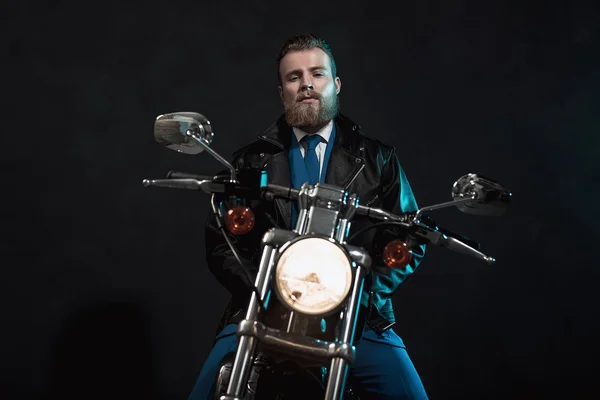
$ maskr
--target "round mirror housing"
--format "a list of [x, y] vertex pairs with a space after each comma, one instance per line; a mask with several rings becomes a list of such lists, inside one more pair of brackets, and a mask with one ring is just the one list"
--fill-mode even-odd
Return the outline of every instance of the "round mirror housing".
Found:
[[[452, 190], [452, 199], [457, 202], [456, 207], [461, 211], [468, 214], [491, 216], [497, 216], [503, 214], [507, 209], [512, 197], [512, 193], [507, 189], [495, 181], [473, 173], [469, 173], [458, 179], [454, 184]], [[466, 200], [471, 198], [473, 200]]]

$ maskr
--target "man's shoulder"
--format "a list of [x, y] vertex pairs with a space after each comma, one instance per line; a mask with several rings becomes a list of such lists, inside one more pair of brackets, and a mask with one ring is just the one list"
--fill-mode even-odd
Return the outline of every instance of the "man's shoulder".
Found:
[[245, 154], [252, 153], [258, 153], [263, 152], [264, 148], [269, 145], [266, 142], [258, 137], [256, 139], [249, 142], [237, 149], [233, 153], [233, 157], [235, 158]]
[[362, 147], [369, 153], [379, 153], [388, 156], [392, 154], [395, 150], [395, 146], [392, 144], [370, 134], [366, 133], [360, 125], [354, 122], [346, 116], [340, 114], [338, 121], [338, 123], [344, 132], [348, 132], [350, 140], [356, 140], [360, 141]]
[[347, 116], [340, 113], [336, 119], [339, 125], [344, 132], [354, 132], [358, 135], [367, 143], [371, 145], [376, 146], [388, 148], [394, 148], [393, 145], [377, 137], [367, 133], [364, 131], [362, 126], [355, 122]]
[[389, 151], [393, 151], [395, 150], [395, 146], [394, 145], [383, 140], [377, 137], [373, 136], [367, 134], [360, 130], [360, 134], [363, 138], [364, 136], [365, 141], [371, 145], [371, 146], [376, 147], [383, 150]]
[[262, 161], [268, 155], [272, 155], [280, 152], [283, 150], [283, 146], [279, 139], [279, 133], [281, 122], [281, 118], [274, 122], [266, 129], [254, 134], [254, 137], [240, 147], [235, 150], [232, 154], [234, 164], [239, 167], [245, 167], [249, 164], [254, 164], [254, 161]]

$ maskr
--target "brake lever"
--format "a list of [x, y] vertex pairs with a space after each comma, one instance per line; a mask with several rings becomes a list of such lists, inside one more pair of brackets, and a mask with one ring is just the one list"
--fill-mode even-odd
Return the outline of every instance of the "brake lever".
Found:
[[440, 232], [448, 236], [458, 240], [475, 249], [479, 251], [481, 247], [479, 242], [457, 233], [444, 228], [440, 226], [429, 216], [421, 215], [418, 222], [432, 229]]
[[488, 256], [477, 249], [472, 247], [465, 243], [451, 236], [449, 236], [438, 230], [435, 230], [423, 224], [415, 224], [412, 233], [414, 236], [434, 245], [446, 248], [453, 251], [476, 258], [485, 262], [489, 265], [493, 265], [496, 261], [495, 258]]

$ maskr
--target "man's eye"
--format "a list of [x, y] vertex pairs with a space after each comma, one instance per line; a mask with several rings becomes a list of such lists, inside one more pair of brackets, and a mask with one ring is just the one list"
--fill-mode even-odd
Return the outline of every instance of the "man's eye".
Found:
[[314, 76], [320, 77], [324, 76], [324, 74], [320, 72], [316, 72], [318, 73], [314, 73]]
[[294, 81], [298, 79], [298, 78], [297, 76], [293, 76], [289, 78], [288, 81]]

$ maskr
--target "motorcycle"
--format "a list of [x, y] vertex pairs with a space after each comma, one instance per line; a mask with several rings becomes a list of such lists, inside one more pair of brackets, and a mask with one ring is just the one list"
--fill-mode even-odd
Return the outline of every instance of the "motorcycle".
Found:
[[[383, 260], [388, 268], [404, 268], [412, 261], [414, 247], [422, 245], [438, 246], [470, 256], [492, 266], [496, 259], [481, 252], [479, 243], [437, 225], [425, 212], [454, 206], [464, 213], [489, 216], [503, 215], [513, 194], [495, 181], [473, 173], [462, 176], [452, 186], [451, 201], [424, 207], [413, 213], [395, 215], [384, 210], [359, 204], [358, 196], [348, 191], [349, 184], [344, 188], [322, 183], [314, 185], [305, 184], [299, 189], [269, 183], [265, 171], [238, 171], [211, 147], [214, 136], [211, 124], [205, 116], [194, 112], [177, 112], [158, 116], [155, 121], [154, 136], [157, 143], [177, 152], [194, 155], [206, 151], [228, 169], [228, 175], [206, 176], [170, 171], [165, 179], [143, 180], [144, 186], [199, 190], [210, 196], [210, 203], [216, 224], [240, 264], [238, 252], [230, 237], [246, 234], [254, 228], [256, 215], [239, 200], [251, 198], [267, 202], [280, 199], [296, 202], [298, 217], [293, 231], [274, 227], [262, 235], [260, 263], [244, 319], [239, 323], [237, 331], [238, 341], [236, 353], [224, 358], [216, 378], [214, 399], [228, 400], [268, 398], [293, 398], [299, 394], [298, 387], [303, 388], [300, 398], [348, 399], [359, 397], [346, 379], [348, 368], [355, 359], [355, 344], [362, 332], [364, 321], [359, 321], [360, 300], [366, 278], [372, 267], [372, 258], [364, 248], [350, 244], [355, 238], [366, 230], [392, 227], [402, 234], [388, 242], [383, 251]], [[375, 222], [350, 234], [351, 223], [356, 216], [366, 217]], [[228, 199], [237, 204], [227, 209]]]

